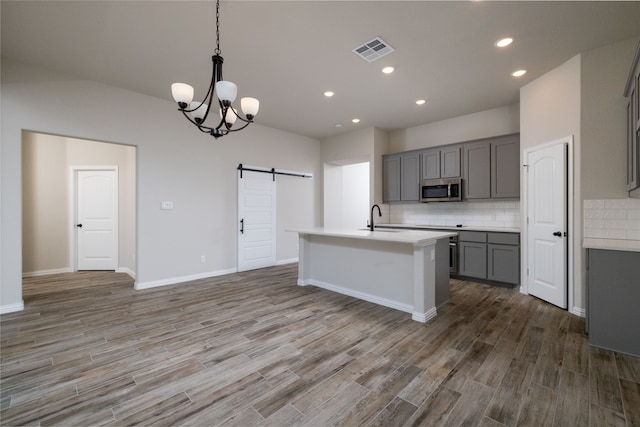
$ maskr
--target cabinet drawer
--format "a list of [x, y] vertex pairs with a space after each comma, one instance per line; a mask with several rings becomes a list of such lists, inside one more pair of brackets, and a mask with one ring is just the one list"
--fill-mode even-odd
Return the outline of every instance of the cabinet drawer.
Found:
[[500, 244], [507, 245], [519, 245], [519, 241], [520, 235], [515, 233], [504, 233], [500, 232], [500, 233], [489, 232], [487, 235], [487, 239], [488, 243]]
[[459, 241], [476, 242], [487, 243], [487, 232], [467, 231], [460, 231], [459, 236]]

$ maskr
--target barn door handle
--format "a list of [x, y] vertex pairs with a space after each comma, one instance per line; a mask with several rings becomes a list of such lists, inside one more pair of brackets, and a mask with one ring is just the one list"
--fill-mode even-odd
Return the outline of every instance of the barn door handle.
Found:
[[244, 232], [244, 219], [241, 219], [240, 222], [241, 226], [240, 233], [243, 234]]
[[562, 232], [558, 231], [556, 232], [554, 232], [553, 235], [558, 237], [562, 237]]
[[78, 229], [79, 228], [82, 228], [83, 226], [83, 224], [77, 224]]

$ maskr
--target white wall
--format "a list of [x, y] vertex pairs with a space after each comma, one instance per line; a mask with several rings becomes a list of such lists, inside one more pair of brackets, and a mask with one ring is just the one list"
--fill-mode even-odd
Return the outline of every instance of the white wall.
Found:
[[[237, 205], [236, 168], [239, 163], [314, 173], [314, 180], [297, 178], [279, 179], [277, 215], [278, 260], [295, 260], [297, 237], [286, 228], [317, 225], [321, 216], [320, 141], [255, 124], [243, 131], [217, 140], [199, 132], [181, 116], [171, 102], [33, 67], [4, 60], [2, 64], [2, 136], [0, 229], [2, 238], [1, 249], [0, 308], [14, 308], [22, 302], [21, 276], [22, 272], [21, 144], [23, 130], [136, 146], [138, 182], [137, 201], [137, 283], [142, 284], [163, 284], [194, 277], [201, 277], [235, 269], [237, 246]], [[170, 211], [159, 210], [161, 200], [174, 201], [174, 209]], [[201, 254], [207, 255], [207, 263], [200, 263]]]
[[[585, 199], [620, 199], [628, 196], [625, 189], [626, 157], [626, 103], [623, 92], [635, 50], [639, 39], [633, 38], [579, 54], [521, 89], [520, 96], [521, 122], [521, 149], [525, 149], [570, 135], [574, 135], [574, 218], [573, 242], [576, 249], [574, 255], [574, 305], [581, 309], [586, 309], [585, 274], [585, 252], [582, 248], [583, 228], [583, 204]], [[522, 197], [526, 197], [523, 188]]]
[[73, 226], [73, 212], [69, 212], [70, 204], [73, 200], [70, 184], [70, 170], [72, 166], [118, 166], [119, 182], [118, 192], [119, 224], [118, 268], [131, 274], [135, 273], [135, 147], [116, 144], [109, 144], [30, 132], [23, 132], [22, 163], [23, 224], [22, 271], [26, 276], [67, 271], [72, 271], [73, 261], [70, 256], [70, 230]]
[[633, 38], [624, 41], [581, 53], [581, 157], [582, 171], [580, 176], [582, 192], [582, 199], [610, 199], [627, 198], [626, 183], [626, 138], [626, 111], [627, 101], [623, 93], [639, 38]]
[[519, 132], [519, 105], [515, 104], [497, 108], [414, 127], [390, 132], [390, 153], [443, 145], [490, 137], [515, 133]]
[[[568, 307], [574, 312], [576, 307], [581, 310], [586, 308], [583, 268], [584, 262], [584, 253], [582, 249], [582, 216], [580, 170], [581, 172], [581, 119], [580, 115], [581, 97], [581, 57], [578, 55], [525, 86], [520, 90], [521, 128], [520, 135], [521, 151], [571, 135], [574, 139], [574, 217], [573, 242], [575, 250], [574, 255], [574, 307]], [[526, 187], [521, 189], [521, 199], [527, 198]], [[527, 232], [523, 224], [523, 233]]]
[[369, 197], [370, 189], [370, 173], [369, 162], [342, 165], [324, 164], [324, 227], [356, 229], [365, 227], [369, 213], [370, 203]]
[[353, 164], [343, 166], [343, 178], [342, 185], [343, 189], [342, 216], [342, 224], [344, 228], [350, 229], [365, 228], [369, 215], [369, 211], [371, 206], [369, 197], [370, 183], [369, 175], [370, 171], [369, 162]]

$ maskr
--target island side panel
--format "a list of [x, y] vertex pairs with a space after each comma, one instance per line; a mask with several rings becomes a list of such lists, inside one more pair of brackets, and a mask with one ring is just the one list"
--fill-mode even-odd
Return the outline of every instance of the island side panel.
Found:
[[309, 248], [310, 244], [309, 240], [312, 236], [304, 234], [299, 234], [298, 255], [298, 285], [304, 286], [309, 284]]
[[435, 298], [436, 256], [436, 243], [432, 242], [425, 245], [414, 245], [413, 252], [413, 306], [412, 319], [423, 323], [436, 316]]
[[436, 262], [435, 269], [436, 267], [435, 278], [435, 305], [437, 309], [450, 300], [450, 271], [449, 248], [449, 238], [437, 240], [436, 247]]
[[305, 267], [303, 269], [307, 283], [407, 312], [413, 312], [413, 245], [405, 243], [315, 235], [306, 237]]

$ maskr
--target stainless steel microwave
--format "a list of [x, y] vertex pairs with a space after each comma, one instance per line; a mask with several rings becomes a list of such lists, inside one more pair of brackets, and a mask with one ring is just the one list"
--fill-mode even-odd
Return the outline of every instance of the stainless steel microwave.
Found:
[[462, 201], [462, 178], [449, 178], [444, 179], [424, 180], [420, 182], [420, 201], [423, 202]]

